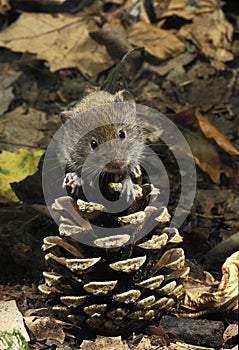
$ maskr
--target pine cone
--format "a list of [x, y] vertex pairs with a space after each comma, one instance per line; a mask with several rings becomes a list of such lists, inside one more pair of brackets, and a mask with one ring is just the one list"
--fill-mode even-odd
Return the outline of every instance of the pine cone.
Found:
[[[177, 305], [184, 293], [182, 281], [189, 274], [189, 268], [185, 267], [185, 258], [183, 249], [175, 247], [182, 239], [177, 229], [166, 227], [170, 220], [170, 215], [165, 207], [159, 208], [149, 205], [149, 200], [156, 199], [160, 192], [151, 185], [147, 183], [135, 186], [138, 191], [136, 199], [125, 213], [116, 214], [106, 214], [101, 204], [90, 203], [80, 199], [76, 200], [70, 197], [62, 197], [55, 200], [54, 208], [60, 219], [59, 236], [50, 236], [45, 238], [43, 248], [46, 253], [45, 258], [49, 270], [42, 273], [46, 282], [38, 287], [46, 296], [55, 318], [72, 323], [78, 327], [87, 328], [99, 334], [110, 335], [125, 334], [142, 328], [159, 318]], [[111, 183], [109, 187], [112, 194], [119, 189], [120, 183]], [[107, 235], [101, 232], [103, 228], [107, 228]], [[118, 227], [119, 234], [113, 233]]]

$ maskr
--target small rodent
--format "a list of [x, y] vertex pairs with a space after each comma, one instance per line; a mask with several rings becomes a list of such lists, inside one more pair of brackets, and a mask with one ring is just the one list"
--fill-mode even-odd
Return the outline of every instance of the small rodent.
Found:
[[[99, 91], [91, 93], [77, 103], [71, 109], [61, 113], [61, 118], [63, 123], [70, 121], [66, 126], [63, 137], [61, 150], [69, 171], [66, 175], [63, 183], [63, 187], [70, 188], [72, 193], [76, 193], [79, 188], [84, 182], [89, 180], [87, 176], [82, 180], [82, 169], [86, 163], [86, 172], [92, 180], [99, 172], [104, 173], [118, 174], [122, 185], [122, 190], [121, 195], [126, 195], [127, 201], [131, 198], [135, 198], [134, 189], [134, 184], [131, 178], [136, 178], [141, 175], [140, 166], [140, 162], [142, 158], [144, 147], [142, 140], [142, 130], [136, 117], [136, 107], [135, 102], [131, 94], [127, 90], [122, 90], [113, 95], [105, 91]], [[115, 144], [109, 142], [113, 140], [117, 140]]]

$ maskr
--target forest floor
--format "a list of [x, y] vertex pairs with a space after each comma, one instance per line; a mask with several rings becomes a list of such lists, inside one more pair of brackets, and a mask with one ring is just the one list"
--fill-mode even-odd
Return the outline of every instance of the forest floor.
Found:
[[[148, 7], [145, 2], [117, 0], [93, 2], [61, 1], [4, 1], [0, 1], [0, 134], [1, 161], [11, 170], [14, 164], [4, 158], [4, 152], [12, 152], [20, 157], [19, 148], [31, 153], [45, 150], [60, 124], [59, 113], [70, 103], [77, 100], [90, 90], [102, 88], [114, 66], [132, 47], [145, 47], [133, 52], [126, 61], [125, 72], [114, 77], [110, 87], [114, 90], [126, 84], [137, 102], [157, 110], [171, 118], [183, 133], [191, 148], [197, 167], [197, 193], [188, 218], [180, 228], [186, 258], [193, 271], [208, 271], [218, 283], [222, 277], [221, 267], [228, 257], [239, 250], [239, 178], [238, 174], [239, 136], [239, 8], [237, 1], [195, 1], [185, 7], [185, 1], [178, 1], [178, 6], [174, 8], [173, 1], [151, 1]], [[1, 215], [0, 232], [0, 301], [15, 299], [19, 309], [26, 318], [32, 315], [34, 310], [44, 308], [45, 302], [37, 288], [45, 268], [44, 253], [41, 248], [44, 237], [57, 234], [57, 226], [47, 213], [41, 187], [41, 170], [21, 177], [14, 175], [6, 181], [11, 184], [10, 190], [3, 187], [5, 174], [0, 169], [0, 211]], [[231, 349], [237, 346], [238, 331], [235, 312], [221, 312], [199, 317], [210, 322], [221, 322], [223, 329], [216, 347], [210, 345], [210, 338], [204, 346], [192, 335], [191, 343], [171, 333], [160, 333], [158, 324], [152, 325], [140, 334], [133, 334], [126, 339], [101, 337], [86, 340], [82, 334], [78, 341], [66, 330], [51, 327], [51, 323], [45, 324], [46, 332], [35, 333], [28, 327], [31, 340], [29, 344], [30, 349], [136, 349]], [[212, 332], [211, 344], [215, 344]], [[64, 333], [63, 339], [57, 332]]]

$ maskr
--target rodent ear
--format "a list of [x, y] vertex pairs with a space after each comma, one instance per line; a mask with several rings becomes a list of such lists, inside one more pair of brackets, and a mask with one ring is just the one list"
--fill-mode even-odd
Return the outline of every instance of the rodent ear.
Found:
[[72, 115], [71, 111], [63, 111], [60, 113], [60, 117], [63, 124], [64, 123], [71, 119]]
[[118, 91], [115, 95], [115, 102], [130, 102], [134, 103], [135, 101], [132, 95], [129, 91], [125, 90], [120, 90], [122, 91]]

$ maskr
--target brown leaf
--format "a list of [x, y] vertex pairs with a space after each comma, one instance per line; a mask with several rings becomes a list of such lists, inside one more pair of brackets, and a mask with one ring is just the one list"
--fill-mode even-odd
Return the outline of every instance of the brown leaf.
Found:
[[226, 329], [223, 336], [225, 342], [232, 338], [237, 337], [238, 339], [238, 325], [236, 324], [229, 324]]
[[47, 147], [51, 137], [60, 125], [59, 117], [51, 117], [51, 120], [48, 120], [46, 113], [41, 111], [30, 108], [27, 110], [23, 106], [19, 106], [14, 110], [7, 113], [1, 117], [0, 124], [0, 133], [1, 137], [0, 148], [5, 150], [12, 151], [17, 151], [20, 147], [26, 149], [41, 149]]
[[[222, 278], [218, 287], [216, 291], [213, 282], [211, 286], [202, 283], [200, 286], [197, 286], [198, 280], [194, 280], [192, 279], [185, 283], [185, 296], [184, 303], [180, 306], [186, 310], [184, 315], [188, 315], [190, 317], [196, 317], [203, 314], [219, 312], [226, 312], [236, 310], [238, 310], [238, 294], [239, 258], [239, 251], [237, 251], [228, 258], [226, 260], [222, 267]], [[193, 280], [195, 284], [195, 287], [193, 287]]]
[[113, 62], [107, 53], [105, 47], [99, 44], [89, 36], [89, 31], [93, 31], [98, 29], [93, 17], [76, 15], [72, 16], [62, 14], [58, 14], [56, 18], [48, 14], [22, 13], [18, 19], [8, 27], [3, 30], [0, 34], [0, 45], [19, 52], [29, 52], [36, 55], [40, 59], [47, 60], [52, 71], [65, 68], [77, 67], [84, 75], [92, 77], [111, 66]]
[[[165, 93], [164, 99], [166, 99], [166, 102], [169, 109], [179, 112], [191, 107], [195, 106], [206, 112], [214, 106], [222, 106], [223, 112], [230, 104], [231, 90], [227, 79], [222, 75], [215, 75], [208, 78], [209, 79], [196, 78], [193, 70], [187, 71], [180, 66], [171, 71], [164, 80], [163, 85]], [[203, 65], [204, 74], [208, 74], [208, 69]]]
[[135, 348], [135, 350], [144, 350], [148, 349], [153, 350], [158, 348], [158, 346], [153, 346], [149, 337], [143, 336], [143, 337], [140, 342]]
[[81, 345], [80, 350], [96, 350], [100, 349], [109, 350], [129, 350], [129, 348], [127, 344], [123, 342], [120, 336], [118, 337], [99, 337], [99, 335], [95, 341], [84, 340], [82, 344]]
[[222, 133], [215, 128], [207, 119], [200, 114], [199, 110], [195, 109], [191, 109], [187, 111], [178, 113], [171, 117], [171, 118], [178, 126], [183, 128], [183, 133], [191, 148], [196, 164], [204, 171], [205, 171], [216, 184], [220, 184], [220, 177], [222, 173], [225, 173], [227, 177], [232, 178], [235, 176], [231, 156], [239, 156], [239, 152]]
[[164, 17], [176, 16], [184, 18], [189, 20], [193, 18], [198, 14], [211, 12], [220, 7], [220, 0], [197, 0], [193, 2], [189, 2], [188, 0], [176, 0], [178, 1], [172, 0], [153, 0], [152, 3], [153, 8], [157, 19]]
[[230, 50], [232, 40], [233, 28], [231, 24], [226, 20], [223, 12], [220, 9], [211, 13], [207, 13], [193, 18], [193, 23], [185, 25], [180, 29], [179, 34], [190, 40], [210, 59], [213, 66], [218, 69], [224, 69], [224, 63], [233, 59], [233, 55]]
[[235, 156], [239, 156], [239, 152], [223, 134], [215, 127], [203, 116], [202, 115], [198, 109], [196, 109], [195, 114], [195, 116], [197, 119], [200, 129], [203, 133], [208, 139], [213, 139], [219, 147], [229, 154]]
[[125, 1], [126, 0], [104, 0], [104, 3], [107, 4], [107, 3], [119, 5], [123, 5]]
[[177, 55], [185, 51], [185, 46], [183, 42], [177, 38], [174, 34], [169, 31], [161, 29], [151, 24], [147, 23], [141, 21], [136, 23], [132, 26], [128, 28], [128, 37], [130, 43], [136, 46], [143, 46], [147, 52], [154, 56], [158, 57], [160, 59], [166, 59]]
[[24, 320], [27, 326], [33, 334], [35, 338], [39, 341], [45, 340], [48, 339], [52, 339], [56, 340], [62, 344], [63, 344], [65, 338], [65, 334], [63, 330], [61, 325], [60, 325], [53, 319], [49, 317], [29, 316], [24, 318]]
[[158, 20], [159, 19], [163, 16], [164, 16], [165, 12], [167, 12], [168, 9], [171, 5], [171, 1], [169, 0], [152, 0], [152, 7], [154, 11], [155, 16]]
[[1, 115], [6, 111], [7, 111], [10, 104], [14, 97], [12, 90], [13, 90], [12, 84], [13, 84], [15, 80], [17, 80], [21, 73], [22, 72], [17, 72], [12, 69], [8, 63], [1, 63], [0, 66], [1, 75], [0, 88], [0, 99], [1, 103], [0, 108], [0, 115]]
[[127, 38], [127, 33], [122, 25], [118, 23], [105, 23], [102, 28], [101, 28], [96, 31], [90, 33], [90, 36], [94, 39], [101, 44], [105, 45], [109, 54], [112, 58], [118, 62], [132, 47], [128, 41]]
[[144, 62], [145, 69], [147, 69], [161, 76], [165, 76], [166, 75], [171, 71], [177, 69], [178, 67], [182, 67], [187, 65], [191, 63], [194, 59], [196, 54], [192, 54], [188, 52], [185, 52], [171, 59], [166, 61], [159, 65], [155, 65], [148, 63]]

